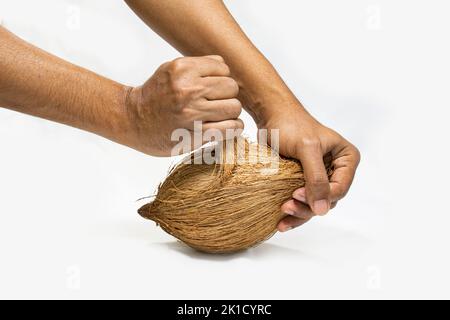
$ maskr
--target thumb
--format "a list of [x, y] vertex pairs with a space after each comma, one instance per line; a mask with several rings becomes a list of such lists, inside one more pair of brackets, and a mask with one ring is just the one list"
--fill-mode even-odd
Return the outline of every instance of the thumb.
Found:
[[308, 147], [301, 151], [298, 157], [303, 167], [305, 179], [306, 200], [315, 215], [325, 215], [330, 209], [330, 184], [320, 148], [312, 148]]

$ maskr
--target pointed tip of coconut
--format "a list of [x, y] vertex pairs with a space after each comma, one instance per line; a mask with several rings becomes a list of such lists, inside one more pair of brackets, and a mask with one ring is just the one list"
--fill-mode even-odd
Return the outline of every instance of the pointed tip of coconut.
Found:
[[152, 204], [150, 203], [145, 205], [138, 210], [139, 215], [143, 217], [144, 218], [149, 219], [150, 213], [150, 209]]

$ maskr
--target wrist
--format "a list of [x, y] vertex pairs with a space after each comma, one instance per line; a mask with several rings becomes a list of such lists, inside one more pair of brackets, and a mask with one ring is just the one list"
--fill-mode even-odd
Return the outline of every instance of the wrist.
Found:
[[264, 59], [256, 69], [252, 64], [251, 68], [245, 69], [241, 69], [240, 72], [234, 72], [233, 77], [238, 83], [240, 88], [239, 99], [248, 113], [252, 116], [258, 127], [263, 127], [268, 120], [280, 114], [301, 111], [307, 113], [300, 101], [296, 97], [278, 74], [274, 67], [266, 60]]
[[290, 91], [282, 90], [278, 90], [272, 87], [267, 90], [263, 93], [259, 95], [255, 95], [250, 99], [244, 95], [245, 93], [242, 94], [242, 101], [246, 109], [250, 114], [259, 128], [264, 128], [273, 119], [280, 117], [281, 115], [285, 116], [291, 114], [295, 114], [304, 113], [305, 117], [309, 115], [308, 113], [301, 103]]
[[119, 143], [128, 145], [133, 130], [133, 122], [129, 112], [130, 108], [130, 95], [134, 88], [123, 85], [117, 85], [114, 89], [114, 91], [108, 93], [107, 101], [102, 101], [101, 111], [104, 116], [99, 118], [101, 118], [101, 122], [96, 125], [97, 129], [97, 133], [109, 139]]

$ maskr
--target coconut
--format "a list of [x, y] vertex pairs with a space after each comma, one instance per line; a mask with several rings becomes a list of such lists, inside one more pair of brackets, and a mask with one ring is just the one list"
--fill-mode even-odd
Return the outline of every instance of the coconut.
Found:
[[[301, 164], [297, 160], [281, 157], [269, 147], [244, 140], [242, 144], [235, 140], [229, 148], [230, 143], [222, 143], [197, 150], [173, 168], [164, 182], [160, 185], [153, 201], [143, 206], [139, 211], [140, 215], [157, 223], [163, 230], [194, 249], [208, 253], [231, 253], [243, 250], [262, 243], [276, 233], [278, 223], [286, 216], [280, 209], [281, 205], [292, 197], [293, 191], [303, 186], [305, 182]], [[324, 159], [330, 176], [332, 171], [329, 159]], [[210, 155], [213, 160], [206, 161], [206, 155]]]

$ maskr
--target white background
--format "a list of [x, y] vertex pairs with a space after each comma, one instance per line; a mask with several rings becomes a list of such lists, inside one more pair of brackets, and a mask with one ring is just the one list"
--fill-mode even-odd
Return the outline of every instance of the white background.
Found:
[[[299, 229], [275, 237], [259, 247], [234, 256], [210, 256], [196, 253], [179, 244], [155, 226], [137, 216], [138, 198], [152, 194], [174, 160], [149, 157], [84, 132], [5, 110], [0, 110], [0, 298], [268, 298], [449, 298], [450, 274], [448, 188], [449, 87], [450, 79], [449, 2], [445, 0], [418, 1], [394, 0], [327, 0], [301, 1], [237, 0], [227, 2], [235, 17], [261, 50], [266, 54], [302, 101], [322, 122], [340, 132], [361, 149], [363, 159], [351, 192], [328, 217], [316, 219]], [[28, 41], [56, 55], [125, 84], [141, 85], [161, 63], [179, 55], [142, 23], [122, 1], [0, 0], [0, 14], [6, 27]], [[250, 119], [245, 117], [249, 135], [255, 131]]]

